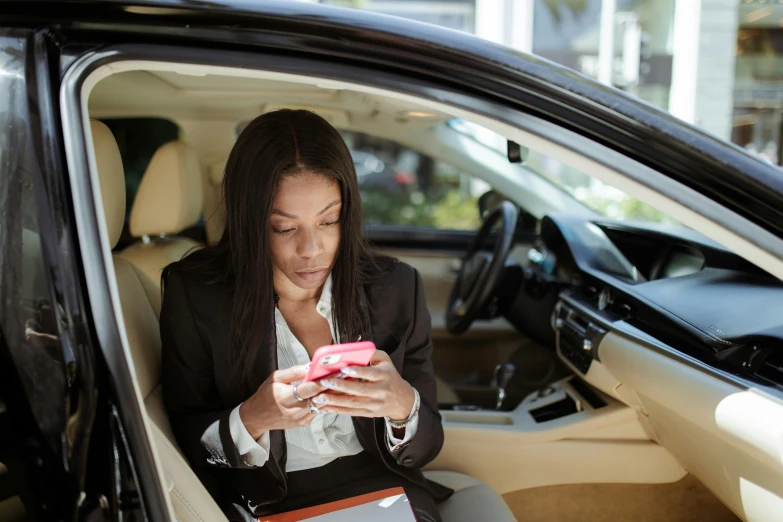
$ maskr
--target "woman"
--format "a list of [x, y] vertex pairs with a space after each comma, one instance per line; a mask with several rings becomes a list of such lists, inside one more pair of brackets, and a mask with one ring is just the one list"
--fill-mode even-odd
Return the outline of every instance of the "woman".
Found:
[[[282, 110], [259, 116], [242, 131], [229, 157], [224, 180], [226, 227], [220, 242], [167, 267], [163, 274], [164, 296], [160, 320], [163, 349], [163, 393], [176, 439], [198, 475], [232, 520], [248, 520], [398, 486], [403, 486], [419, 521], [440, 521], [436, 505], [450, 496], [450, 489], [425, 480], [419, 468], [436, 458], [444, 439], [437, 403], [431, 355], [431, 327], [420, 276], [408, 265], [371, 254], [363, 238], [358, 182], [350, 153], [337, 131], [322, 118], [307, 111]], [[326, 379], [309, 383], [301, 382], [314, 351], [322, 345], [372, 339], [378, 349], [369, 367], [342, 370], [350, 379]]]

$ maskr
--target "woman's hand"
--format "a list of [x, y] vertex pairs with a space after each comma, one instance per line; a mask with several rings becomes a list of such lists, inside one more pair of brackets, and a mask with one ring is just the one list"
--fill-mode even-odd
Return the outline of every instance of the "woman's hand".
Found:
[[310, 412], [307, 401], [322, 392], [325, 388], [318, 382], [303, 382], [297, 385], [297, 393], [304, 400], [300, 401], [294, 396], [292, 384], [306, 377], [307, 365], [300, 365], [283, 370], [278, 370], [271, 374], [250, 398], [240, 405], [239, 412], [241, 420], [252, 437], [256, 440], [267, 431], [310, 425], [315, 415]]
[[[324, 378], [319, 383], [328, 390], [314, 397], [313, 402], [321, 411], [332, 413], [362, 417], [389, 417], [393, 420], [403, 421], [408, 418], [414, 405], [415, 395], [412, 387], [399, 374], [387, 354], [377, 349], [368, 367], [345, 367], [342, 372], [353, 379]], [[359, 379], [369, 381], [362, 383]]]

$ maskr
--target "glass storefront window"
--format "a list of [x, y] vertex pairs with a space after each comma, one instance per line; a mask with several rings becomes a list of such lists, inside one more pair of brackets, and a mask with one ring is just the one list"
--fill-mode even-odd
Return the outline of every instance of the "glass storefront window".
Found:
[[473, 33], [475, 22], [475, 0], [335, 0], [319, 0], [322, 4], [363, 9], [379, 13], [401, 17], [466, 32]]
[[534, 10], [533, 53], [597, 78], [601, 12], [602, 4], [601, 0], [535, 0]]
[[[783, 134], [783, 28], [776, 24], [782, 18], [774, 16], [759, 17], [758, 11], [767, 12], [762, 8], [753, 10], [746, 6], [746, 12], [740, 19], [743, 25], [738, 32], [737, 40], [734, 94], [734, 109], [731, 138], [733, 142], [765, 160], [777, 165], [783, 164], [783, 155], [781, 151], [781, 138]], [[779, 14], [783, 15], [783, 6], [774, 6], [781, 9]], [[774, 23], [775, 27], [768, 27]]]
[[[631, 94], [663, 109], [668, 109], [672, 75], [673, 54], [674, 0], [617, 0], [616, 27], [616, 64], [615, 85], [624, 89]], [[629, 80], [623, 72], [623, 63], [633, 62], [638, 59], [638, 78]], [[634, 30], [638, 26], [638, 43], [634, 36]]]
[[[614, 19], [614, 49], [612, 65], [612, 84], [663, 109], [668, 107], [672, 73], [672, 36], [674, 13], [674, 0], [616, 0]], [[539, 55], [593, 77], [598, 78], [599, 58], [599, 44], [602, 29], [601, 20], [602, 0], [535, 0], [533, 53]]]

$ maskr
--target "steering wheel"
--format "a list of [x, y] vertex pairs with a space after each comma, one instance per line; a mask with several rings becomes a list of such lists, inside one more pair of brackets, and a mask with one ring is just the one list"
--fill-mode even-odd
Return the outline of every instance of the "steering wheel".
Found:
[[[451, 294], [446, 315], [446, 327], [452, 334], [460, 334], [467, 330], [472, 323], [489, 302], [498, 287], [507, 258], [512, 248], [518, 213], [516, 206], [509, 201], [503, 201], [487, 215], [464, 258]], [[492, 254], [481, 249], [482, 246], [489, 235], [492, 228], [498, 220], [501, 220], [501, 228]]]

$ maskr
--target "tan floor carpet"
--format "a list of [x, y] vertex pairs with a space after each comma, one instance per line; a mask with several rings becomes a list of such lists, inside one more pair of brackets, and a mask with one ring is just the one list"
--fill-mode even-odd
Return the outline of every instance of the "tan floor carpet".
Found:
[[738, 522], [739, 518], [726, 507], [694, 477], [688, 475], [679, 482], [668, 484], [586, 484], [543, 487], [517, 491], [504, 495], [505, 500], [519, 522], [733, 522]]

